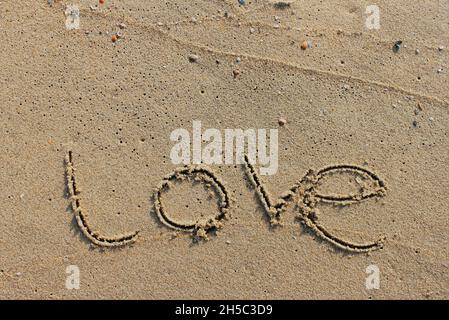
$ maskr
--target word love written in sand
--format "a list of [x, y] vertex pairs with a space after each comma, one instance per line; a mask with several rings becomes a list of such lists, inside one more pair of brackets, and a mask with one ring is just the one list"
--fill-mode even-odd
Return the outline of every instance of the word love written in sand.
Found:
[[[296, 202], [298, 210], [298, 220], [322, 239], [335, 246], [347, 251], [366, 252], [382, 248], [385, 238], [367, 243], [353, 243], [340, 238], [334, 235], [318, 222], [319, 211], [317, 207], [318, 203], [331, 203], [344, 206], [349, 205], [373, 198], [379, 198], [385, 196], [386, 188], [384, 182], [374, 173], [364, 168], [352, 165], [340, 165], [330, 166], [317, 171], [310, 170], [303, 178], [296, 183], [274, 203], [253, 166], [246, 155], [244, 155], [244, 168], [246, 174], [254, 186], [256, 194], [270, 219], [270, 225], [280, 225], [282, 214], [290, 203]], [[157, 188], [154, 194], [154, 209], [161, 222], [171, 228], [192, 233], [195, 237], [206, 239], [209, 233], [221, 228], [230, 208], [230, 197], [222, 181], [209, 169], [199, 166], [186, 166], [176, 170], [164, 178]], [[209, 218], [190, 224], [171, 218], [161, 199], [162, 194], [170, 192], [170, 184], [184, 180], [196, 181], [213, 190], [213, 194], [218, 198], [218, 208], [217, 213]], [[90, 225], [88, 215], [81, 206], [80, 190], [75, 179], [75, 171], [72, 152], [69, 152], [66, 158], [66, 166], [67, 182], [72, 208], [75, 214], [77, 223], [83, 234], [93, 243], [100, 246], [122, 246], [135, 242], [138, 236], [138, 231], [118, 236], [108, 237], [96, 232]], [[342, 174], [347, 173], [354, 175], [361, 186], [357, 192], [345, 195], [335, 194], [324, 194], [319, 191], [319, 187], [326, 178], [336, 174]]]

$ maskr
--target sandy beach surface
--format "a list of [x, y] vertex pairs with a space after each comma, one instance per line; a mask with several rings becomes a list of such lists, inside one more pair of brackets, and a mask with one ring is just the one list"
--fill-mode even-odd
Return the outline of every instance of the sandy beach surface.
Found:
[[[152, 0], [94, 1], [0, 0], [0, 299], [375, 299], [449, 299], [449, 1], [376, 1], [381, 17], [377, 30], [366, 27], [368, 1], [247, 0], [171, 1]], [[277, 129], [278, 135], [278, 169], [274, 175], [260, 175], [258, 162], [250, 168], [243, 164], [203, 165], [214, 177], [177, 173], [166, 187], [163, 178], [183, 166], [172, 162], [170, 133], [181, 127], [192, 133], [194, 121], [200, 121], [203, 128]], [[281, 214], [272, 210], [277, 199], [299, 183]], [[379, 274], [377, 289], [368, 286], [372, 272]], [[79, 289], [70, 287], [74, 269], [79, 276]], [[79, 16], [66, 11], [69, 5], [77, 6]], [[77, 20], [80, 26], [68, 30]]]

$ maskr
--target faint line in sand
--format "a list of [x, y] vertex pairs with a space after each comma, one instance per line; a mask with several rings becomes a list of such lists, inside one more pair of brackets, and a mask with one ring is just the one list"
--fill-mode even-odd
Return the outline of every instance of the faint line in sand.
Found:
[[[271, 58], [261, 56], [242, 53], [238, 53], [223, 51], [175, 37], [168, 32], [163, 30], [156, 25], [146, 25], [134, 18], [128, 17], [121, 19], [129, 25], [135, 25], [143, 29], [147, 29], [158, 32], [160, 34], [183, 46], [194, 47], [205, 52], [237, 57], [244, 57], [252, 60], [270, 62], [290, 67], [301, 71], [330, 76], [336, 78], [343, 79], [347, 79], [354, 82], [358, 82], [364, 84], [371, 84], [385, 89], [389, 89], [407, 95], [412, 95], [429, 100], [433, 100], [449, 107], [449, 103], [436, 97], [425, 95], [418, 92], [406, 90], [406, 89], [376, 81], [372, 81], [364, 78], [356, 77], [314, 68], [308, 68], [284, 61], [278, 60]], [[84, 9], [80, 9], [85, 16], [94, 15], [98, 16], [102, 18], [106, 18], [113, 15], [111, 12], [105, 13]]]
[[73, 158], [72, 151], [69, 151], [66, 157], [66, 171], [67, 185], [71, 202], [72, 209], [75, 214], [75, 216], [78, 226], [84, 235], [93, 243], [99, 246], [112, 247], [123, 246], [135, 242], [137, 239], [139, 231], [110, 237], [102, 235], [98, 232], [93, 230], [88, 221], [88, 215], [82, 207], [81, 207], [80, 190], [76, 182], [75, 175], [75, 169], [73, 165]]
[[[207, 53], [213, 53], [221, 55], [251, 59], [257, 61], [269, 62], [289, 67], [300, 71], [304, 73], [310, 73], [328, 76], [339, 79], [346, 79], [354, 82], [358, 82], [365, 85], [374, 85], [384, 89], [388, 89], [407, 95], [411, 95], [432, 101], [432, 100], [444, 105], [449, 106], [449, 103], [436, 97], [426, 95], [418, 92], [406, 90], [406, 89], [376, 81], [369, 80], [364, 78], [347, 75], [319, 69], [305, 67], [292, 63], [271, 58], [243, 53], [239, 53], [223, 51], [183, 39], [177, 37], [164, 30], [156, 25], [146, 25], [134, 18], [128, 17], [126, 19], [122, 19], [129, 25], [134, 25], [144, 29], [154, 31], [167, 38], [183, 46], [194, 47]], [[111, 13], [107, 14], [101, 13], [102, 12], [91, 11], [80, 9], [84, 11], [86, 16], [91, 15], [96, 15], [105, 18], [111, 16]]]
[[376, 81], [369, 80], [364, 78], [351, 76], [333, 72], [312, 68], [308, 68], [300, 66], [299, 65], [271, 58], [243, 53], [223, 51], [213, 48], [178, 38], [158, 28], [154, 28], [166, 36], [179, 43], [182, 44], [195, 47], [206, 52], [231, 56], [237, 58], [237, 57], [251, 59], [259, 61], [269, 62], [286, 66], [302, 71], [303, 73], [307, 73], [307, 72], [316, 74], [329, 76], [335, 78], [342, 79], [346, 79], [354, 82], [358, 82], [365, 85], [369, 84], [401, 93], [405, 95], [411, 95], [423, 98], [424, 99], [436, 101], [442, 104], [449, 106], [449, 102], [443, 101], [436, 97], [426, 95], [413, 91], [411, 91], [395, 86]]

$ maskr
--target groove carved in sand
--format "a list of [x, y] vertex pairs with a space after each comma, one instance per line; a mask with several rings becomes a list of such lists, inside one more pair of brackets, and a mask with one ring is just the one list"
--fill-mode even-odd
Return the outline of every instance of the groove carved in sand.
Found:
[[[366, 169], [353, 165], [336, 165], [327, 167], [317, 171], [311, 170], [278, 199], [276, 203], [272, 201], [268, 192], [253, 166], [250, 162], [248, 156], [244, 154], [244, 164], [245, 172], [250, 179], [254, 186], [258, 197], [269, 217], [271, 225], [279, 225], [281, 221], [281, 216], [288, 204], [296, 200], [299, 213], [298, 218], [303, 224], [324, 240], [343, 250], [357, 252], [367, 252], [383, 248], [384, 237], [375, 241], [366, 243], [356, 243], [342, 239], [334, 235], [318, 222], [319, 211], [317, 205], [322, 202], [327, 203], [332, 203], [344, 206], [363, 201], [372, 198], [379, 198], [385, 195], [386, 190], [385, 183], [374, 173]], [[186, 166], [176, 170], [165, 177], [156, 189], [154, 195], [154, 206], [156, 214], [162, 223], [173, 229], [194, 233], [198, 237], [206, 239], [208, 232], [222, 228], [222, 220], [226, 218], [230, 206], [230, 197], [222, 181], [210, 170], [200, 166]], [[190, 223], [175, 220], [169, 215], [164, 206], [161, 197], [163, 193], [169, 192], [171, 183], [188, 179], [193, 180], [214, 188], [215, 193], [219, 198], [219, 209], [217, 214], [213, 217]], [[66, 158], [67, 170], [67, 182], [73, 211], [76, 215], [77, 224], [86, 237], [95, 244], [102, 246], [119, 246], [131, 243], [137, 239], [138, 231], [124, 235], [112, 237], [103, 236], [93, 231], [88, 222], [88, 216], [81, 207], [79, 195], [79, 189], [76, 183], [71, 151]], [[319, 193], [318, 188], [323, 178], [335, 174], [340, 174], [344, 172], [349, 173], [363, 179], [370, 181], [373, 186], [366, 188], [361, 182], [361, 192], [339, 195]]]
[[[177, 230], [194, 232], [196, 236], [207, 239], [207, 232], [219, 229], [222, 225], [221, 221], [225, 218], [230, 206], [230, 202], [228, 193], [224, 185], [218, 177], [211, 171], [206, 168], [187, 166], [176, 170], [172, 173], [164, 178], [156, 190], [154, 197], [154, 208], [161, 222], [168, 226]], [[219, 212], [213, 217], [191, 224], [175, 220], [169, 216], [161, 200], [161, 195], [168, 192], [170, 188], [170, 184], [176, 181], [188, 179], [189, 180], [193, 178], [195, 181], [203, 183], [207, 186], [212, 186], [219, 197]]]
[[[269, 217], [271, 225], [276, 225], [280, 224], [281, 216], [287, 205], [294, 200], [294, 196], [298, 196], [297, 207], [299, 210], [298, 219], [307, 227], [320, 237], [339, 248], [347, 251], [360, 252], [368, 252], [382, 248], [385, 238], [383, 237], [373, 242], [365, 243], [354, 243], [340, 238], [334, 235], [318, 222], [318, 216], [319, 212], [317, 205], [321, 202], [328, 202], [343, 205], [348, 205], [362, 201], [371, 198], [378, 198], [384, 196], [386, 191], [385, 183], [374, 173], [366, 169], [352, 165], [336, 165], [327, 167], [316, 172], [311, 170], [298, 182], [291, 187], [287, 192], [286, 191], [274, 205], [266, 189], [258, 176], [256, 171], [245, 154], [244, 159], [246, 172], [255, 187], [258, 197]], [[362, 188], [362, 192], [356, 194], [338, 195], [329, 195], [318, 193], [317, 188], [321, 180], [327, 175], [343, 172], [348, 172], [354, 175], [362, 176], [371, 180], [376, 187], [372, 190], [366, 190]]]
[[88, 215], [82, 207], [81, 208], [80, 190], [76, 182], [75, 175], [75, 169], [73, 165], [73, 156], [71, 150], [66, 157], [66, 171], [67, 185], [71, 202], [72, 209], [75, 214], [76, 221], [78, 226], [84, 235], [93, 243], [99, 246], [112, 247], [123, 246], [135, 242], [138, 236], [138, 231], [110, 237], [102, 235], [98, 232], [93, 230], [88, 221]]

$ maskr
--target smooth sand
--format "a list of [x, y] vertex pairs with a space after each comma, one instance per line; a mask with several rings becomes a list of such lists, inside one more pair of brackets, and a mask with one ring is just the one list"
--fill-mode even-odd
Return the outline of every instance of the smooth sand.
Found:
[[[364, 27], [366, 1], [292, 1], [289, 9], [275, 9], [272, 1], [247, 1], [247, 5], [239, 8], [237, 0], [189, 1], [108, 1], [96, 11], [88, 8], [97, 1], [57, 1], [50, 7], [46, 1], [1, 1], [0, 6], [0, 275], [0, 298], [159, 298], [210, 298], [277, 299], [341, 298], [345, 299], [449, 298], [449, 186], [448, 3], [444, 1], [376, 1], [381, 9], [381, 29], [373, 32]], [[177, 128], [191, 129], [193, 119], [210, 128], [279, 128], [279, 172], [260, 179], [274, 200], [312, 169], [316, 170], [334, 164], [352, 164], [371, 170], [387, 184], [386, 195], [348, 206], [321, 205], [318, 221], [332, 233], [351, 242], [368, 242], [386, 236], [383, 249], [364, 253], [341, 250], [297, 222], [298, 208], [292, 203], [282, 216], [283, 227], [272, 227], [243, 166], [209, 166], [221, 180], [232, 200], [227, 221], [208, 241], [193, 242], [191, 233], [174, 230], [161, 223], [154, 209], [153, 191], [176, 166], [170, 161], [170, 132]], [[140, 230], [136, 243], [116, 249], [93, 245], [76, 223], [67, 185], [65, 157], [71, 149], [83, 208], [88, 213], [90, 226], [103, 235], [114, 236]], [[192, 211], [207, 217], [217, 206], [204, 190], [186, 181], [162, 196], [167, 209], [177, 220], [195, 220]], [[81, 8], [81, 29], [68, 31], [65, 27], [64, 7], [71, 2]], [[66, 290], [66, 266], [77, 265], [82, 273], [80, 290]], [[380, 290], [365, 289], [366, 267], [373, 264], [381, 269]], [[352, 175], [338, 174], [325, 187], [331, 193], [346, 189], [352, 182]], [[403, 40], [403, 47], [395, 54], [391, 48], [396, 40]], [[123, 37], [112, 44], [112, 33], [120, 31]], [[311, 41], [312, 48], [301, 50], [303, 40]], [[199, 56], [197, 62], [189, 62], [189, 53]], [[286, 126], [278, 126], [280, 116], [288, 120]]]

